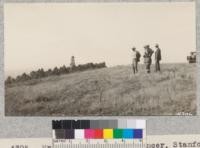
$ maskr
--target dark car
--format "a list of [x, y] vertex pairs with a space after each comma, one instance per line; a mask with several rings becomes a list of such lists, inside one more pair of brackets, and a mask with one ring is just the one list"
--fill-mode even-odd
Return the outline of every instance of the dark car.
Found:
[[196, 63], [196, 58], [197, 52], [190, 52], [190, 56], [187, 56], [187, 59], [189, 63]]

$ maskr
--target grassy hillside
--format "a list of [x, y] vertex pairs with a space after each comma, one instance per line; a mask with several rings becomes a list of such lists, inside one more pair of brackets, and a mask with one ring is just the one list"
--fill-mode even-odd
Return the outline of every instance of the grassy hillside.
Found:
[[[106, 115], [129, 115], [127, 116], [136, 115], [175, 115], [180, 112], [190, 113], [196, 115], [196, 64], [162, 64], [162, 73], [156, 73], [146, 74], [145, 72], [144, 65], [139, 65], [139, 73], [133, 76], [131, 66], [118, 66], [110, 68], [106, 68], [58, 76], [53, 76], [37, 80], [32, 80], [22, 83], [14, 84], [11, 86], [6, 86], [5, 91], [5, 114], [11, 116], [39, 116], [37, 115], [47, 116], [54, 115], [59, 116]], [[153, 64], [152, 69], [155, 68]]]

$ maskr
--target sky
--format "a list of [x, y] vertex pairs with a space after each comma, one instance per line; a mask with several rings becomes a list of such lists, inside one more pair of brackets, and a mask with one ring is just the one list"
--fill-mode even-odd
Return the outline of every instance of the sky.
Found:
[[4, 16], [5, 64], [5, 72], [10, 74], [26, 72], [40, 68], [48, 69], [64, 65], [68, 66], [70, 62], [70, 56], [75, 56], [76, 64], [82, 64], [90, 62], [96, 63], [105, 61], [107, 66], [126, 65], [131, 64], [131, 49], [134, 45], [143, 55], [144, 51], [143, 45], [149, 44], [155, 51], [155, 44], [158, 43], [162, 51], [162, 63], [178, 63], [187, 62], [186, 58], [189, 53], [196, 50], [195, 2], [164, 2], [160, 3], [152, 2], [150, 3], [47, 3], [34, 3], [30, 4], [22, 3], [15, 4], [7, 3], [4, 7]]

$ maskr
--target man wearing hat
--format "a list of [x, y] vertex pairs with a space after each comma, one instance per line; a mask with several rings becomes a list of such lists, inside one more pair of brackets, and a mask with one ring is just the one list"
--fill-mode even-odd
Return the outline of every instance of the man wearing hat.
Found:
[[155, 47], [156, 48], [155, 55], [155, 70], [156, 72], [160, 71], [160, 67], [161, 55], [161, 51], [158, 44], [156, 44]]
[[154, 51], [151, 49], [149, 45], [145, 45], [147, 46], [144, 46], [145, 52], [143, 58], [144, 56], [144, 62], [146, 66], [147, 73], [150, 73], [150, 68], [152, 61], [151, 57]]
[[134, 74], [138, 72], [138, 63], [140, 60], [140, 56], [141, 56], [139, 52], [139, 50], [138, 52], [134, 46], [132, 49], [132, 66], [133, 72]]

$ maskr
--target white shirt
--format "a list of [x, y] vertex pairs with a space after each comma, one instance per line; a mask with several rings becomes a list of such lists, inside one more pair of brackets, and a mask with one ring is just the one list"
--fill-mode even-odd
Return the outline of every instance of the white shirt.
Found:
[[132, 57], [133, 59], [137, 59], [137, 52], [136, 51], [132, 51]]

